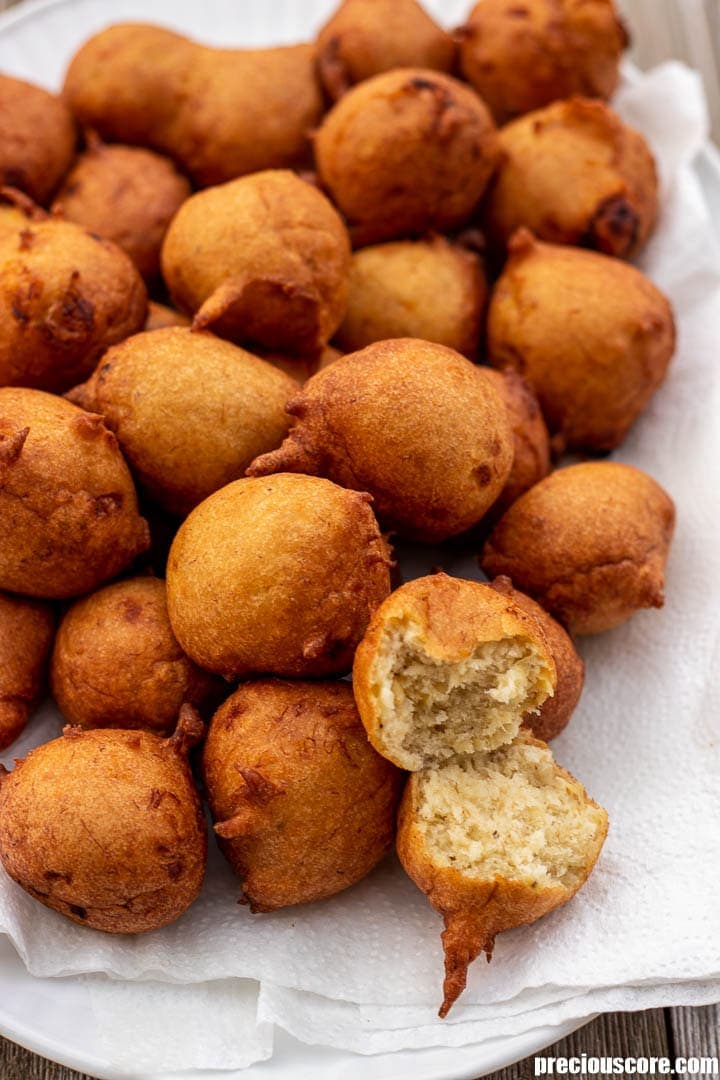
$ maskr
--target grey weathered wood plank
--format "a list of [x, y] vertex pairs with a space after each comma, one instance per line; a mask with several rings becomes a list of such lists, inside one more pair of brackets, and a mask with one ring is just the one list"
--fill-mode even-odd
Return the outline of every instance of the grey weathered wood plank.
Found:
[[[583, 1054], [602, 1056], [665, 1056], [670, 1053], [664, 1011], [659, 1009], [644, 1012], [605, 1014], [542, 1052], [543, 1056], [577, 1057]], [[508, 1068], [492, 1074], [491, 1080], [527, 1080], [534, 1076], [534, 1059], [531, 1057]]]
[[[674, 1056], [688, 1057], [693, 1056], [720, 1058], [720, 1005], [712, 1005], [702, 1008], [674, 1008], [669, 1010], [674, 1046]], [[679, 1071], [677, 1075], [680, 1080], [687, 1080], [689, 1073]]]
[[27, 1051], [4, 1039], [0, 1039], [0, 1080], [92, 1080], [87, 1076], [65, 1068]]

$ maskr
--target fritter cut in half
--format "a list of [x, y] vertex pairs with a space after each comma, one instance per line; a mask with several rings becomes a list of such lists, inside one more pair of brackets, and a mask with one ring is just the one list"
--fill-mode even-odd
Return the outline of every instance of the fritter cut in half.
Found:
[[404, 869], [444, 919], [445, 982], [440, 1017], [444, 1017], [465, 986], [469, 964], [483, 951], [490, 957], [496, 934], [534, 921], [568, 901], [588, 877], [598, 857], [607, 829], [607, 815], [588, 797], [580, 783], [556, 764], [548, 747], [520, 727], [555, 692], [556, 668], [542, 624], [510, 596], [484, 584], [437, 575], [416, 580], [398, 589], [377, 610], [357, 654], [353, 675], [355, 696], [372, 744], [393, 762], [411, 771], [399, 813], [397, 850]]

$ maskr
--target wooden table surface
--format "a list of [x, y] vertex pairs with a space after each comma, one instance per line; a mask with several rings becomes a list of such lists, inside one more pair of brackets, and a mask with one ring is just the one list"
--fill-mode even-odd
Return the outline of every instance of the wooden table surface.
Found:
[[[703, 1008], [667, 1008], [627, 1014], [620, 1013], [603, 1015], [544, 1052], [548, 1055], [570, 1057], [582, 1054], [617, 1057], [662, 1056], [671, 1057], [720, 1056], [720, 1004]], [[707, 92], [714, 138], [720, 143], [720, 0], [617, 0], [627, 17], [633, 36], [632, 56], [640, 66], [646, 67], [668, 57], [684, 59], [702, 72]], [[0, 1080], [87, 1080], [83, 1075], [30, 1053], [0, 1037]], [[528, 1059], [493, 1075], [492, 1080], [525, 1080], [533, 1075], [533, 1059]], [[0, 0], [0, 9], [10, 6], [9, 0]], [[368, 1076], [372, 1075], [372, 1060], [368, 1058]], [[689, 1074], [677, 1073], [682, 1080]]]

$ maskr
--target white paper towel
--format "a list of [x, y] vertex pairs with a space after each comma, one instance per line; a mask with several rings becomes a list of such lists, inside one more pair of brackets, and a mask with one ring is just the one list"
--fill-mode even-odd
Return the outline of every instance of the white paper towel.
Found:
[[[537, 924], [499, 937], [493, 964], [474, 963], [466, 992], [445, 1022], [436, 1020], [442, 975], [439, 919], [392, 859], [353, 889], [327, 902], [256, 917], [236, 904], [238, 885], [213, 847], [202, 898], [178, 923], [151, 935], [119, 940], [77, 927], [39, 905], [0, 873], [0, 932], [8, 933], [31, 972], [40, 975], [104, 972], [119, 978], [198, 984], [241, 977], [260, 981], [260, 1025], [277, 1023], [304, 1040], [370, 1053], [410, 1046], [461, 1044], [608, 1009], [644, 1008], [668, 1002], [694, 1004], [720, 999], [720, 906], [717, 902], [720, 832], [718, 715], [710, 682], [720, 663], [718, 500], [720, 472], [720, 255], [690, 162], [705, 136], [705, 113], [698, 79], [679, 64], [668, 64], [624, 87], [617, 100], [620, 113], [650, 137], [660, 163], [664, 216], [640, 263], [673, 300], [678, 318], [679, 350], [669, 378], [616, 457], [644, 468], [668, 489], [678, 505], [678, 528], [668, 568], [667, 601], [663, 612], [643, 612], [615, 631], [581, 642], [587, 665], [586, 691], [569, 727], [555, 743], [555, 754], [610, 812], [611, 829], [601, 860], [587, 886], [570, 904]], [[174, 1054], [182, 1057], [184, 1035], [195, 1064], [218, 1068], [226, 1047], [228, 1069], [241, 1053], [223, 1011], [206, 1007], [226, 983], [168, 992], [167, 1007], [182, 1022], [182, 1002], [193, 1002], [217, 1024], [198, 1050], [191, 1026], [178, 1021]], [[13, 750], [14, 757], [59, 732], [58, 720], [46, 710]], [[133, 1023], [132, 987], [114, 987], [115, 1027]], [[267, 1025], [243, 1045], [243, 1064], [271, 1052]], [[244, 1030], [256, 1007], [251, 989], [237, 989], [238, 1030]], [[168, 1067], [160, 1038], [142, 1050], [148, 1068]], [[445, 558], [447, 569], [465, 573], [472, 564]], [[439, 556], [426, 553], [427, 566]]]

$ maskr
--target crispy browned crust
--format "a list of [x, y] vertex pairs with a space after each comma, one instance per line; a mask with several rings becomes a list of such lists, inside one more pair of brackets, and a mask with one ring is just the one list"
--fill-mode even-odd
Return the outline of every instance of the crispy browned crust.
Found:
[[476, 253], [438, 234], [416, 241], [401, 241], [365, 247], [353, 255], [347, 313], [335, 336], [336, 343], [346, 352], [356, 351], [376, 342], [394, 338], [418, 338], [445, 345], [473, 360], [477, 357], [481, 325], [487, 297], [487, 286], [481, 260]]
[[672, 307], [662, 292], [635, 267], [600, 254], [537, 241], [527, 230], [520, 230], [511, 237], [508, 260], [492, 294], [487, 323], [488, 360], [497, 367], [521, 373], [534, 387], [556, 444], [573, 449], [608, 450], [618, 446], [665, 377], [676, 344]]
[[513, 450], [510, 425], [502, 400], [481, 371], [459, 354], [443, 346], [413, 339], [397, 339], [378, 343], [344, 357], [315, 375], [286, 406], [296, 420], [281, 448], [254, 461], [247, 474], [257, 476], [286, 471], [322, 475], [346, 487], [371, 493], [379, 519], [390, 529], [412, 538], [437, 542], [464, 531], [477, 522], [500, 494], [510, 472]]
[[504, 488], [490, 510], [490, 517], [497, 518], [523, 493], [546, 476], [551, 469], [549, 433], [535, 394], [525, 379], [514, 370], [506, 370], [501, 373], [488, 368], [482, 368], [482, 374], [489, 379], [502, 398], [506, 406], [512, 430], [514, 450], [512, 467]]
[[317, 39], [317, 63], [319, 78], [328, 97], [336, 101], [354, 84], [374, 75], [397, 68], [423, 68], [449, 72], [454, 66], [456, 47], [453, 38], [438, 25], [415, 0], [344, 0], [319, 32]]
[[393, 845], [396, 810], [405, 776], [371, 748], [361, 726], [348, 682], [316, 683], [261, 680], [243, 684], [216, 713], [210, 727], [203, 757], [205, 784], [222, 851], [243, 880], [242, 898], [255, 913], [323, 899], [350, 886], [368, 874]]
[[490, 576], [506, 575], [574, 633], [597, 633], [619, 625], [640, 608], [663, 606], [664, 569], [675, 521], [674, 504], [667, 494], [649, 475], [631, 466], [615, 462], [588, 462], [557, 470], [516, 501], [497, 524], [484, 549], [481, 566]]
[[302, 163], [308, 153], [308, 136], [322, 113], [322, 95], [315, 74], [315, 47], [307, 44], [266, 49], [233, 50], [203, 47], [178, 34], [156, 26], [128, 24], [109, 27], [86, 42], [74, 57], [67, 72], [63, 95], [81, 123], [94, 129], [109, 141], [149, 147], [169, 154], [201, 186], [219, 184], [239, 176], [268, 168], [280, 168]]
[[136, 335], [107, 351], [93, 375], [84, 386], [73, 391], [73, 401], [102, 416], [114, 434], [140, 486], [161, 508], [182, 517], [216, 490], [243, 476], [247, 467], [257, 455], [280, 445], [291, 423], [284, 406], [298, 389], [298, 383], [265, 361], [211, 334], [192, 331], [186, 327], [170, 327]]
[[183, 702], [201, 708], [215, 706], [222, 697], [222, 683], [196, 666], [182, 651], [172, 632], [167, 613], [164, 581], [149, 577], [139, 577], [112, 584], [75, 602], [64, 615], [57, 632], [51, 666], [51, 689], [63, 716], [72, 724], [87, 728], [115, 728], [147, 730], [156, 734], [170, 734], [174, 729]]
[[59, 393], [85, 379], [106, 348], [142, 328], [146, 314], [147, 294], [142, 280], [128, 256], [114, 244], [93, 235], [74, 223], [37, 215], [29, 205], [25, 222], [20, 228], [0, 228], [0, 385], [27, 386]]
[[574, 96], [518, 118], [499, 131], [502, 161], [484, 203], [484, 227], [494, 248], [503, 249], [516, 229], [525, 226], [547, 242], [577, 245], [627, 259], [642, 247], [655, 226], [658, 212], [658, 183], [654, 159], [644, 137], [628, 126], [603, 102]]
[[117, 244], [131, 259], [146, 282], [153, 284], [160, 275], [160, 252], [164, 236], [171, 219], [191, 192], [189, 181], [176, 170], [171, 160], [150, 150], [114, 144], [108, 145], [95, 138], [90, 140], [87, 149], [79, 157], [66, 177], [53, 202], [53, 212]]
[[40, 203], [46, 203], [71, 164], [75, 150], [76, 138], [75, 124], [70, 111], [62, 100], [41, 88], [3, 74], [0, 78], [0, 186], [7, 185], [21, 190]]
[[316, 164], [321, 182], [345, 216], [355, 246], [433, 231], [446, 232], [463, 225], [471, 216], [498, 162], [498, 139], [487, 107], [468, 86], [446, 74], [422, 68], [409, 68], [379, 74], [352, 88], [327, 114], [315, 137]]
[[488, 104], [498, 123], [505, 123], [517, 116], [574, 94], [608, 99], [618, 84], [620, 57], [627, 44], [627, 33], [614, 8], [613, 0], [490, 0], [483, 0], [473, 7], [465, 24], [458, 32], [460, 65], [464, 75]]
[[[533, 922], [570, 900], [586, 880], [595, 865], [607, 832], [607, 824], [583, 876], [572, 889], [559, 885], [553, 888], [532, 888], [522, 883], [497, 876], [490, 880], [474, 879], [452, 868], [437, 865], [427, 851], [422, 834], [417, 824], [418, 788], [421, 774], [411, 774], [401, 801], [398, 819], [397, 852], [405, 871], [427, 898], [432, 907], [442, 915], [445, 927], [442, 937], [445, 960], [444, 996], [439, 1015], [444, 1018], [465, 987], [469, 965], [483, 952], [491, 959], [495, 938], [500, 932]], [[538, 745], [545, 745], [525, 734], [525, 740]], [[559, 772], [573, 780], [571, 774], [557, 766]], [[597, 807], [596, 803], [588, 798], [590, 804]]]
[[55, 617], [51, 606], [42, 603], [0, 593], [0, 752], [11, 745], [22, 732], [33, 709], [37, 703], [45, 686], [46, 664], [54, 633]]
[[198, 719], [184, 712], [177, 735], [166, 740], [141, 732], [65, 729], [63, 736], [32, 751], [0, 785], [0, 859], [6, 872], [31, 896], [79, 924], [109, 933], [137, 933], [156, 929], [177, 919], [195, 899], [203, 881], [208, 841], [201, 804], [187, 761], [187, 752], [199, 736]]
[[557, 680], [554, 695], [546, 700], [537, 713], [527, 714], [524, 724], [537, 739], [547, 742], [556, 737], [566, 726], [580, 698], [584, 682], [584, 663], [567, 632], [548, 612], [527, 595], [513, 588], [510, 579], [506, 577], [497, 577], [491, 583], [492, 588], [511, 599], [536, 620], [542, 627], [556, 666]]
[[390, 552], [369, 505], [369, 496], [345, 490], [323, 479], [284, 474], [272, 478], [239, 480], [211, 496], [186, 519], [173, 542], [167, 566], [168, 607], [173, 630], [185, 652], [201, 666], [230, 678], [263, 671], [291, 677], [315, 677], [349, 671], [354, 652], [372, 614], [390, 590]]
[[342, 220], [327, 198], [316, 188], [287, 170], [268, 170], [199, 192], [184, 203], [167, 231], [162, 253], [163, 276], [176, 305], [193, 314], [194, 329], [210, 329], [236, 342], [254, 342], [267, 349], [281, 352], [319, 354], [340, 323], [347, 304], [350, 251], [348, 236]]
[[35, 390], [7, 387], [0, 388], [0, 589], [40, 598], [59, 599], [79, 595], [115, 576], [150, 545], [147, 524], [139, 515], [134, 484], [112, 433], [105, 427], [102, 417], [85, 412], [61, 398]]
[[441, 661], [454, 662], [467, 658], [480, 643], [518, 636], [531, 640], [543, 655], [555, 681], [555, 664], [543, 627], [514, 600], [485, 584], [439, 573], [410, 581], [397, 589], [378, 607], [356, 652], [353, 668], [353, 688], [358, 709], [369, 739], [378, 751], [393, 760], [380, 733], [381, 717], [372, 686], [372, 671], [378, 650], [389, 625], [411, 622], [418, 628], [423, 649], [432, 657]]

